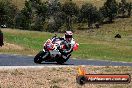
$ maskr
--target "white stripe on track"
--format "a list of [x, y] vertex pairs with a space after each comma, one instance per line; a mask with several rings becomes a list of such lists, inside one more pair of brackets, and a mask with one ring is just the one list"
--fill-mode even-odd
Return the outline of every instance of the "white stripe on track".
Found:
[[[37, 69], [50, 68], [60, 68], [73, 67], [77, 67], [79, 66], [67, 65], [61, 65], [57, 66], [0, 66], [0, 70], [4, 70], [13, 69]], [[82, 66], [82, 65], [81, 64], [81, 66]]]

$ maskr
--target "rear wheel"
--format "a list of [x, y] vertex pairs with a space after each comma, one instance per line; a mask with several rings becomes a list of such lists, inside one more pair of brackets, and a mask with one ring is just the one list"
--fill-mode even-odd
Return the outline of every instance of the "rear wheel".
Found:
[[64, 59], [60, 58], [57, 58], [56, 62], [59, 64], [64, 64], [65, 60], [64, 62]]
[[59, 64], [63, 64], [70, 58], [71, 54], [69, 55], [68, 56], [65, 60], [63, 57], [57, 58], [56, 62]]
[[42, 60], [43, 62], [42, 58], [45, 54], [45, 52], [41, 51], [35, 56], [34, 61], [36, 63], [41, 64]]

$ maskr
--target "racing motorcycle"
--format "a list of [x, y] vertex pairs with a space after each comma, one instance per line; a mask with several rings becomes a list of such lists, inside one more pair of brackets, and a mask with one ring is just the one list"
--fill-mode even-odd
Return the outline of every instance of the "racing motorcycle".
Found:
[[55, 38], [53, 39], [49, 39], [45, 42], [43, 46], [43, 50], [38, 53], [34, 58], [34, 62], [40, 64], [41, 64], [42, 61], [49, 62], [57, 62], [59, 64], [63, 64], [64, 63], [70, 58], [72, 51], [74, 51], [78, 49], [78, 45], [80, 45], [74, 41], [70, 43], [72, 44], [71, 45], [72, 49], [71, 52], [67, 53], [63, 53], [63, 51], [67, 49], [65, 42], [64, 44], [65, 40], [60, 38]]

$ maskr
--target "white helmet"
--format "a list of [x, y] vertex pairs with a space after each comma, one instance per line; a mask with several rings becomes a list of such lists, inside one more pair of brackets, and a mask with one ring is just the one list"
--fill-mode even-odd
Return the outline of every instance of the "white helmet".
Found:
[[66, 31], [65, 34], [65, 38], [72, 38], [73, 33], [71, 32], [73, 31]]

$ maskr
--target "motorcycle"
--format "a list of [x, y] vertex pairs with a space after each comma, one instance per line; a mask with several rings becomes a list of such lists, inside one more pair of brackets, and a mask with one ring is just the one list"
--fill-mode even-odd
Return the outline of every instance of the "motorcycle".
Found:
[[78, 48], [78, 46], [79, 44], [75, 42], [75, 41], [71, 43], [72, 48], [71, 52], [67, 53], [63, 53], [63, 51], [67, 48], [64, 42], [66, 40], [59, 38], [55, 38], [53, 39], [49, 39], [45, 42], [43, 46], [43, 50], [41, 51], [35, 56], [34, 61], [35, 63], [40, 64], [43, 62], [41, 61], [50, 62], [57, 62], [59, 64], [63, 64], [70, 58], [72, 51], [76, 51]]

